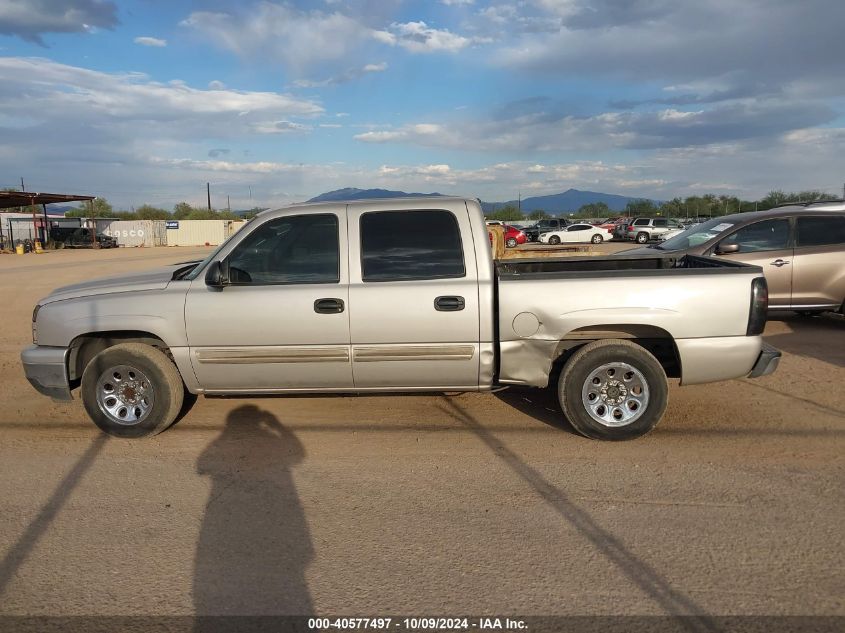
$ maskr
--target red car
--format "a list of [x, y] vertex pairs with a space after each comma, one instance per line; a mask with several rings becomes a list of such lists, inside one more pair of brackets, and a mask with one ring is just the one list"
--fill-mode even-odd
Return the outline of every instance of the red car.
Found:
[[521, 230], [515, 227], [506, 224], [502, 226], [505, 230], [505, 235], [504, 235], [506, 247], [513, 248], [520, 244], [524, 244], [527, 240], [525, 233]]

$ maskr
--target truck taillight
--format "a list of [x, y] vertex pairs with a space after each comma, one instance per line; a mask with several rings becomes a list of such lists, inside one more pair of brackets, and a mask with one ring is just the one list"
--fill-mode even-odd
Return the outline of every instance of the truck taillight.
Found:
[[759, 277], [752, 280], [751, 293], [751, 303], [748, 323], [746, 335], [751, 336], [756, 336], [762, 334], [767, 320], [768, 300], [768, 290], [767, 283], [764, 277]]

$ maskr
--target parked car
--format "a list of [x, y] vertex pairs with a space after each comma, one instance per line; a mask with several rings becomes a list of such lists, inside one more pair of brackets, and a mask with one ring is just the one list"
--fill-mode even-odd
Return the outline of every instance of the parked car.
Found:
[[[93, 248], [92, 233], [90, 229], [86, 228], [65, 229], [59, 228], [51, 230], [50, 237], [55, 241], [62, 243], [65, 248]], [[118, 247], [118, 243], [115, 238], [101, 233], [97, 233], [96, 238], [98, 248], [114, 248]]]
[[761, 341], [766, 312], [765, 280], [757, 267], [702, 257], [566, 258], [493, 261], [480, 206], [475, 199], [443, 197], [366, 200], [299, 205], [263, 212], [203, 260], [58, 288], [36, 304], [32, 317], [33, 344], [21, 354], [25, 374], [37, 391], [67, 401], [78, 386], [87, 415], [105, 432], [122, 438], [155, 435], [174, 422], [189, 394], [228, 395], [264, 394], [488, 391], [500, 385], [548, 386], [552, 376], [565, 419], [586, 437], [628, 440], [645, 434], [663, 417], [669, 394], [667, 376], [681, 379], [682, 385], [764, 375], [775, 371], [780, 353]]
[[526, 243], [527, 237], [523, 231], [513, 226], [506, 224], [502, 226], [505, 230], [504, 238], [506, 247], [513, 248], [520, 244]]
[[592, 243], [597, 244], [612, 238], [612, 234], [605, 229], [590, 224], [581, 223], [577, 224], [572, 224], [561, 230], [541, 233], [539, 237], [539, 242], [554, 245], [564, 243]]
[[695, 223], [685, 225], [681, 228], [672, 229], [664, 233], [660, 233], [656, 238], [658, 242], [662, 242], [667, 240], [685, 231], [695, 227], [700, 223], [697, 222]]
[[639, 255], [652, 256], [655, 252], [674, 256], [701, 255], [761, 266], [769, 283], [769, 310], [794, 310], [808, 315], [829, 310], [842, 312], [845, 307], [845, 202], [789, 206], [765, 211], [743, 213], [713, 218], [656, 245], [624, 251], [624, 255]]
[[616, 227], [618, 223], [628, 220], [626, 217], [619, 217], [617, 218], [609, 218], [593, 223], [597, 226], [604, 229], [609, 231], [612, 233]]
[[524, 229], [524, 231], [529, 241], [534, 242], [538, 241], [540, 233], [560, 230], [566, 227], [569, 223], [566, 219], [560, 218], [547, 218], [538, 221], [537, 223]]
[[658, 235], [676, 229], [681, 229], [684, 227], [676, 221], [668, 218], [635, 218], [627, 227], [625, 235], [626, 239], [633, 240], [640, 244], [656, 239]]

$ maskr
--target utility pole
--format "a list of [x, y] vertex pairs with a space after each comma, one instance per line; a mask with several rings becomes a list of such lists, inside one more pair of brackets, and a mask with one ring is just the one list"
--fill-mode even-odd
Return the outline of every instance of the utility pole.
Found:
[[231, 212], [230, 201], [230, 197], [227, 193], [227, 211]]
[[210, 191], [210, 183], [207, 182], [207, 206], [209, 211], [211, 210]]
[[23, 177], [20, 178], [21, 182], [21, 190], [22, 192], [26, 191]]
[[518, 211], [520, 214], [521, 216], [521, 190], [519, 190], [518, 193]]

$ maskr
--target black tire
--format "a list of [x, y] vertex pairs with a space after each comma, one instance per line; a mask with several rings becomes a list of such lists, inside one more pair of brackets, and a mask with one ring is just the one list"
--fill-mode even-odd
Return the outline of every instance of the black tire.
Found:
[[562, 242], [559, 236], [551, 236], [548, 243], [551, 245], [558, 245]]
[[599, 244], [603, 242], [603, 238], [601, 235], [597, 234], [591, 238], [591, 242], [594, 244]]
[[516, 238], [511, 237], [506, 240], [506, 246], [509, 248], [513, 248], [517, 246], [517, 242]]
[[[88, 415], [101, 430], [110, 435], [123, 438], [137, 438], [157, 435], [172, 424], [182, 408], [185, 390], [181, 377], [175, 365], [163, 352], [151, 346], [139, 343], [124, 343], [110, 347], [96, 355], [88, 364], [83, 373], [81, 384], [81, 396]], [[120, 393], [122, 373], [127, 373], [126, 380], [135, 380], [136, 376], [133, 372], [138, 372], [137, 376], [145, 376], [147, 381], [137, 380], [141, 384], [148, 384], [147, 388], [151, 388], [149, 406], [138, 418], [137, 422], [120, 422], [101, 409], [97, 396], [99, 380], [105, 381], [104, 389], [111, 386], [113, 392], [124, 398], [124, 392], [137, 402], [140, 389], [130, 388]], [[131, 404], [120, 408], [131, 417], [137, 414], [143, 404], [138, 402], [138, 406]], [[126, 368], [113, 374], [121, 374], [115, 386], [105, 373], [116, 368]], [[120, 405], [121, 400], [104, 396], [104, 406], [109, 407], [108, 399]], [[126, 386], [138, 384], [133, 381]]]
[[640, 232], [636, 234], [635, 240], [636, 242], [641, 244], [646, 243], [649, 241], [649, 237], [648, 233], [644, 232]]
[[[577, 350], [564, 365], [558, 384], [558, 397], [565, 417], [577, 431], [586, 437], [605, 440], [627, 440], [639, 437], [649, 432], [660, 420], [664, 414], [668, 398], [668, 385], [664, 370], [655, 357], [645, 349], [627, 340], [610, 339], [592, 342]], [[627, 374], [631, 374], [634, 386], [642, 382], [641, 395], [636, 396], [616, 391], [599, 392], [602, 386], [608, 388], [606, 382], [596, 388], [597, 392], [590, 392], [588, 381], [591, 375], [606, 365], [621, 363], [636, 371], [628, 371], [624, 368], [612, 368], [601, 370], [600, 375], [608, 374], [610, 383], [614, 382], [610, 369], [627, 372], [623, 375], [623, 387]], [[596, 396], [599, 410], [603, 403], [602, 399], [608, 395], [612, 397], [631, 398], [619, 406], [620, 402], [608, 404], [604, 412], [611, 418], [616, 413], [620, 414], [620, 420], [614, 422], [617, 426], [602, 423], [591, 415], [587, 405], [588, 396]], [[621, 419], [626, 413], [621, 410], [626, 409], [632, 418], [629, 423]], [[644, 392], [647, 399], [642, 408], [638, 404]], [[629, 385], [630, 393], [634, 395], [634, 388]], [[639, 378], [635, 377], [635, 372], [639, 372]], [[638, 407], [630, 410], [629, 405]]]

